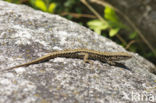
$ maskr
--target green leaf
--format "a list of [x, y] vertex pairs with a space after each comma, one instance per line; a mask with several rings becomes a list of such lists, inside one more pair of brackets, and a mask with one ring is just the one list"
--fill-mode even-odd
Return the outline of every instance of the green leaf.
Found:
[[127, 28], [123, 23], [122, 25], [122, 21], [121, 23], [118, 17], [113, 9], [107, 6], [106, 6], [104, 10], [104, 15], [105, 13], [104, 17], [109, 24], [112, 28], [117, 28], [115, 27], [120, 28]]
[[54, 11], [56, 7], [56, 3], [52, 3], [49, 5], [48, 12], [53, 13], [54, 13]]
[[113, 22], [118, 22], [119, 20], [114, 10], [111, 8], [107, 6], [106, 6], [104, 10], [104, 12], [105, 16], [104, 14], [105, 19], [109, 20]]
[[4, 0], [11, 3], [13, 3], [20, 4], [20, 0]]
[[4, 0], [8, 2], [12, 2], [12, 0]]
[[96, 33], [101, 34], [101, 31], [109, 28], [109, 25], [105, 23], [100, 21], [101, 20], [92, 20], [88, 22], [87, 25], [96, 32]]
[[35, 0], [35, 6], [43, 11], [47, 11], [47, 8], [45, 3], [43, 2], [45, 1], [39, 0]]
[[35, 2], [35, 0], [29, 0], [29, 2], [34, 8]]
[[137, 34], [138, 33], [134, 32], [130, 34], [129, 37], [131, 39], [132, 39], [136, 38]]
[[121, 28], [112, 28], [114, 29], [110, 29], [109, 34], [110, 37], [112, 37], [116, 35], [120, 29]]

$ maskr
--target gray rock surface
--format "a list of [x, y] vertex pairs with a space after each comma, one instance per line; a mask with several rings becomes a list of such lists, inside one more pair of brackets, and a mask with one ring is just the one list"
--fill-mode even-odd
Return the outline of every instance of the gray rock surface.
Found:
[[[58, 58], [52, 59], [49, 61], [42, 63], [31, 65], [27, 67], [23, 67], [17, 68], [11, 71], [4, 72], [0, 72], [0, 103], [119, 103], [123, 103], [156, 102], [156, 89], [155, 91], [156, 83], [156, 75], [152, 72], [154, 72], [154, 65], [137, 54], [129, 53], [133, 55], [133, 58], [125, 61], [120, 62], [125, 66], [111, 66], [106, 63], [102, 63], [98, 61], [93, 61], [93, 64], [84, 63], [83, 60], [76, 59]], [[57, 15], [53, 15], [39, 11], [34, 10], [26, 6], [20, 5], [11, 4], [0, 0], [0, 70], [6, 69], [13, 66], [27, 62], [53, 51], [66, 49], [81, 48], [85, 48], [92, 49], [100, 51], [108, 51], [112, 52], [119, 51], [126, 51], [120, 46], [110, 40], [99, 35], [84, 27], [63, 18]]]

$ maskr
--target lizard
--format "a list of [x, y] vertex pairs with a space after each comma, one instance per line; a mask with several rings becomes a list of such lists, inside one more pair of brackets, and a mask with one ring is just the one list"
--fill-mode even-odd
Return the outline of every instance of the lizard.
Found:
[[102, 62], [106, 62], [106, 63], [114, 65], [114, 63], [115, 61], [126, 60], [132, 57], [133, 56], [125, 52], [103, 52], [87, 49], [71, 49], [67, 50], [63, 50], [52, 52], [48, 54], [38, 58], [27, 63], [22, 64], [15, 66], [14, 66], [10, 68], [4, 70], [11, 70], [15, 68], [22, 67], [24, 67], [29, 66], [29, 65], [38, 63], [43, 62], [50, 59], [55, 59], [53, 58], [59, 57], [72, 58], [83, 59], [85, 63], [86, 62], [90, 62], [90, 60], [97, 60]]

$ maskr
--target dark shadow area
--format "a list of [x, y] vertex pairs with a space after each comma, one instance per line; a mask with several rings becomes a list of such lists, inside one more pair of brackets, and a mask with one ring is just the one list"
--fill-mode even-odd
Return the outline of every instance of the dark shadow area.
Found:
[[131, 71], [131, 69], [126, 66], [125, 65], [125, 64], [117, 62], [113, 62], [116, 63], [112, 65], [112, 64], [109, 65], [114, 66], [126, 69], [127, 70]]

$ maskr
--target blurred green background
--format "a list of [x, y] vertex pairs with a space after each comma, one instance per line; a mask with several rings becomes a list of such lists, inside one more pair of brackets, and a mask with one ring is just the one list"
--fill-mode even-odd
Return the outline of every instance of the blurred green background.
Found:
[[[156, 59], [155, 61], [156, 55], [155, 57], [156, 50], [153, 52], [150, 50], [139, 36], [137, 32], [132, 29], [120, 21], [121, 19], [122, 18], [118, 17], [114, 9], [113, 9], [109, 6], [100, 6], [96, 4], [91, 4], [87, 2], [87, 4], [84, 2], [82, 2], [86, 0], [4, 0], [13, 3], [20, 4], [24, 4], [30, 6], [35, 9], [42, 10], [40, 11], [47, 12], [53, 14], [57, 14], [66, 18], [72, 21], [74, 21], [93, 30], [94, 31], [98, 34], [106, 37], [112, 40], [126, 48], [128, 50], [134, 52], [136, 52], [143, 56], [155, 64], [156, 64]], [[90, 10], [93, 9], [94, 7], [94, 10]]]

